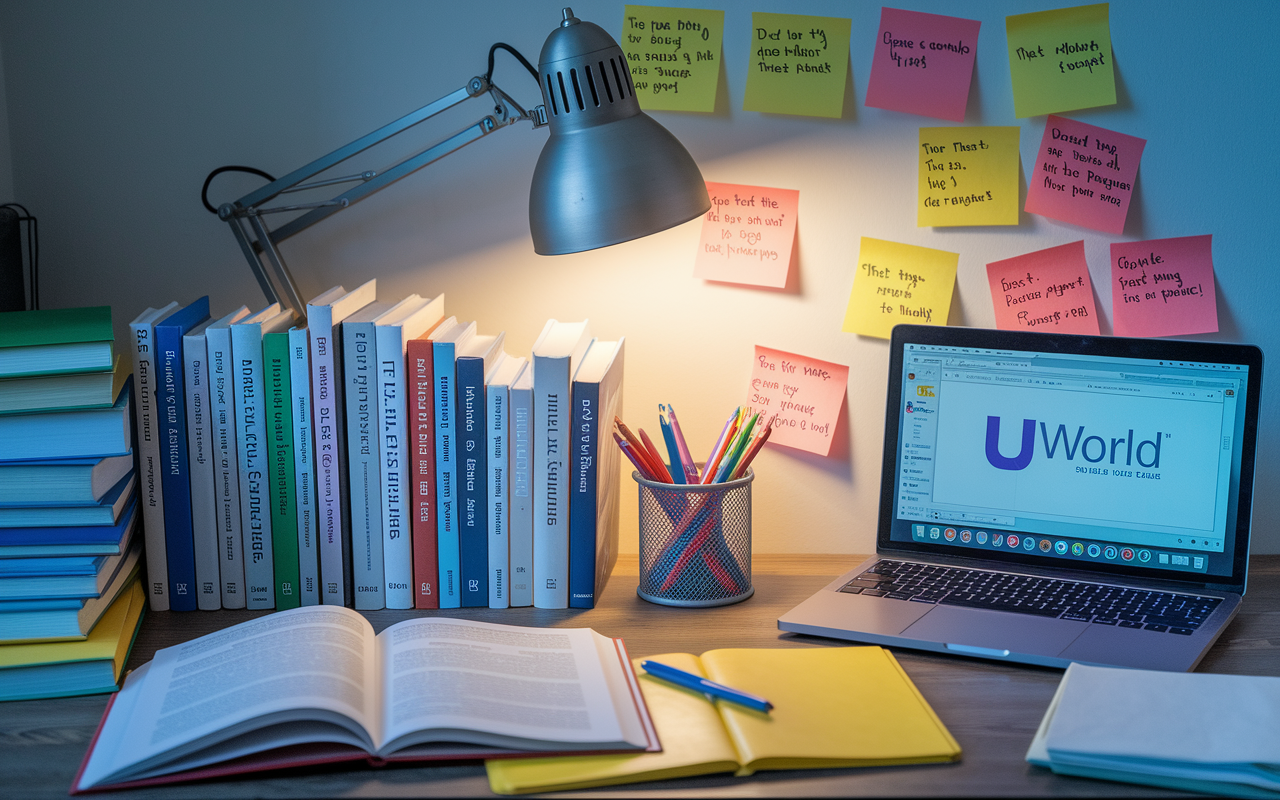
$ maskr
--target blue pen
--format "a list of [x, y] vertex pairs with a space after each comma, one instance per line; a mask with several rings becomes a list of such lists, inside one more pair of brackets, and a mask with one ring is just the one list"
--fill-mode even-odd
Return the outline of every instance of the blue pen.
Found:
[[652, 661], [643, 661], [641, 667], [650, 675], [669, 682], [704, 694], [766, 713], [774, 706], [764, 698], [737, 690], [661, 663]]

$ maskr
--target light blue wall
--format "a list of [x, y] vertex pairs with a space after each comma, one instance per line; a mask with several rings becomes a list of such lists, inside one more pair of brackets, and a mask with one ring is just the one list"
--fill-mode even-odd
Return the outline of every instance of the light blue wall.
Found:
[[[705, 283], [691, 278], [694, 231], [686, 227], [627, 246], [555, 260], [531, 255], [525, 218], [527, 186], [544, 133], [505, 130], [308, 232], [286, 248], [306, 294], [377, 275], [385, 297], [446, 292], [451, 312], [507, 332], [512, 353], [527, 348], [546, 317], [591, 318], [599, 336], [628, 336], [627, 415], [650, 422], [657, 401], [677, 404], [686, 428], [714, 428], [745, 391], [752, 345], [761, 344], [850, 365], [852, 379], [830, 458], [770, 447], [757, 466], [757, 551], [866, 552], [873, 546], [887, 356], [885, 343], [839, 332], [860, 236], [889, 239], [961, 253], [951, 324], [994, 325], [985, 263], [1083, 238], [1105, 332], [1111, 332], [1108, 247], [1112, 241], [1213, 234], [1221, 333], [1203, 338], [1258, 343], [1269, 356], [1280, 352], [1275, 280], [1277, 81], [1275, 37], [1280, 3], [1123, 0], [1110, 5], [1119, 98], [1117, 106], [1068, 115], [1148, 140], [1125, 233], [1119, 238], [1025, 214], [1018, 228], [922, 229], [915, 227], [916, 127], [946, 123], [863, 106], [880, 3], [760, 0], [726, 7], [725, 79], [715, 114], [655, 114], [686, 143], [710, 180], [800, 189], [799, 270], [780, 293]], [[111, 302], [119, 328], [144, 307], [210, 292], [216, 310], [257, 303], [260, 296], [226, 228], [198, 205], [198, 190], [208, 170], [225, 163], [248, 164], [281, 174], [455, 88], [484, 68], [484, 55], [494, 39], [509, 41], [533, 59], [559, 16], [559, 4], [542, 0], [490, 2], [84, 2], [10, 0], [0, 5], [0, 32], [16, 198], [40, 217], [46, 306]], [[780, 116], [741, 111], [753, 9], [852, 17], [851, 92], [841, 121]], [[1025, 185], [1045, 118], [1014, 119], [1004, 32], [1004, 15], [1067, 5], [1049, 2], [908, 0], [895, 6], [982, 20], [967, 125], [1019, 125]], [[1264, 399], [1257, 475], [1255, 551], [1280, 552], [1280, 459], [1276, 411]], [[577, 15], [620, 33], [622, 2], [574, 3]], [[514, 96], [531, 102], [533, 85], [514, 63], [500, 59], [496, 77]], [[214, 198], [229, 201], [257, 184], [228, 177]], [[634, 522], [624, 517], [623, 548], [634, 550]], [[626, 488], [624, 514], [633, 514], [634, 489]]]

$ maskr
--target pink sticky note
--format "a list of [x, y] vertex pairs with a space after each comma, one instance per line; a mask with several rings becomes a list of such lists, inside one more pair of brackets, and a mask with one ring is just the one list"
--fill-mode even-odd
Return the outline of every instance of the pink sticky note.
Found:
[[998, 330], [1033, 330], [1062, 333], [1096, 335], [1100, 332], [1083, 240], [987, 264], [987, 270]]
[[1150, 337], [1218, 332], [1215, 284], [1211, 249], [1212, 235], [1195, 236], [1111, 244], [1113, 328], [1117, 335]]
[[761, 425], [776, 413], [774, 425], [768, 444], [780, 444], [825, 456], [830, 452], [836, 422], [845, 398], [849, 367], [842, 365], [763, 347], [756, 345], [748, 406], [752, 414], [761, 412]]
[[786, 286], [798, 213], [798, 190], [772, 188], [708, 182], [707, 187], [713, 206], [705, 215], [695, 265], [695, 276], [709, 280], [781, 288]]
[[1058, 116], [1049, 115], [1034, 167], [1029, 177], [1026, 211], [1113, 234], [1122, 234], [1139, 164], [1146, 140]]
[[980, 26], [980, 21], [883, 7], [865, 104], [869, 106], [960, 122], [964, 121]]

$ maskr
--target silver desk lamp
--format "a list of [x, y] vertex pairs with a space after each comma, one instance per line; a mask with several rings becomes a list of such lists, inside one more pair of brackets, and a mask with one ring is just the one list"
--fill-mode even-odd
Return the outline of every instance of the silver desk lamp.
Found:
[[[599, 26], [579, 20], [565, 7], [561, 25], [549, 35], [542, 50], [537, 75], [544, 103], [527, 111], [492, 82], [492, 50], [489, 75], [474, 77], [463, 87], [220, 208], [217, 215], [229, 223], [267, 299], [304, 315], [305, 306], [278, 247], [279, 243], [369, 195], [500, 128], [528, 119], [536, 127], [549, 126], [550, 136], [539, 157], [530, 189], [530, 226], [535, 252], [545, 255], [565, 254], [608, 246], [661, 231], [704, 214], [711, 207], [703, 178], [691, 156], [672, 134], [640, 110], [625, 56], [613, 38]], [[494, 113], [383, 171], [318, 180], [314, 177], [463, 101], [488, 94]], [[347, 183], [358, 183], [331, 200], [266, 207], [280, 195]], [[274, 229], [268, 227], [265, 215], [284, 212], [304, 212]]]

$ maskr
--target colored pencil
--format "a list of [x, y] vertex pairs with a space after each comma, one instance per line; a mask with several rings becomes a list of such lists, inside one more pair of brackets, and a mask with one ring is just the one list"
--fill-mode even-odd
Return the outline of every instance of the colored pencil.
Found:
[[[654, 476], [651, 480], [662, 481], [662, 475], [666, 474], [665, 467], [660, 468], [661, 459], [655, 457], [646, 449], [641, 441], [616, 415], [614, 419], [616, 428], [623, 438], [630, 444], [634, 451], [648, 467], [650, 474]], [[670, 482], [669, 478], [664, 482]]]
[[613, 434], [613, 438], [624, 454], [631, 462], [639, 474], [647, 480], [655, 480], [655, 478], [650, 472], [648, 467], [644, 465], [629, 444], [615, 431]]
[[642, 428], [638, 430], [641, 442], [648, 452], [650, 456], [651, 461], [655, 463], [656, 469], [656, 473], [663, 482], [670, 483], [674, 483], [674, 480], [660, 456], [657, 449], [652, 442], [644, 430]]
[[729, 480], [735, 480], [745, 475], [750, 463], [769, 438], [776, 418], [776, 414], [769, 419], [762, 431], [753, 441], [731, 474]]
[[714, 482], [720, 464], [732, 445], [741, 425], [743, 414], [743, 407], [739, 407], [733, 419], [725, 437], [704, 467], [702, 483], [709, 484]]
[[753, 429], [760, 416], [758, 411], [745, 426], [737, 437], [728, 455], [721, 460], [721, 465], [718, 469], [714, 482], [724, 482], [732, 472], [746, 447]]
[[697, 468], [682, 432], [673, 406], [667, 405], [665, 409], [676, 441], [682, 465], [685, 471], [686, 483], [693, 484], [699, 483], [700, 479]]
[[675, 484], [687, 484], [686, 472], [671, 424], [659, 414], [659, 420], [662, 436], [667, 449], [669, 470]]

